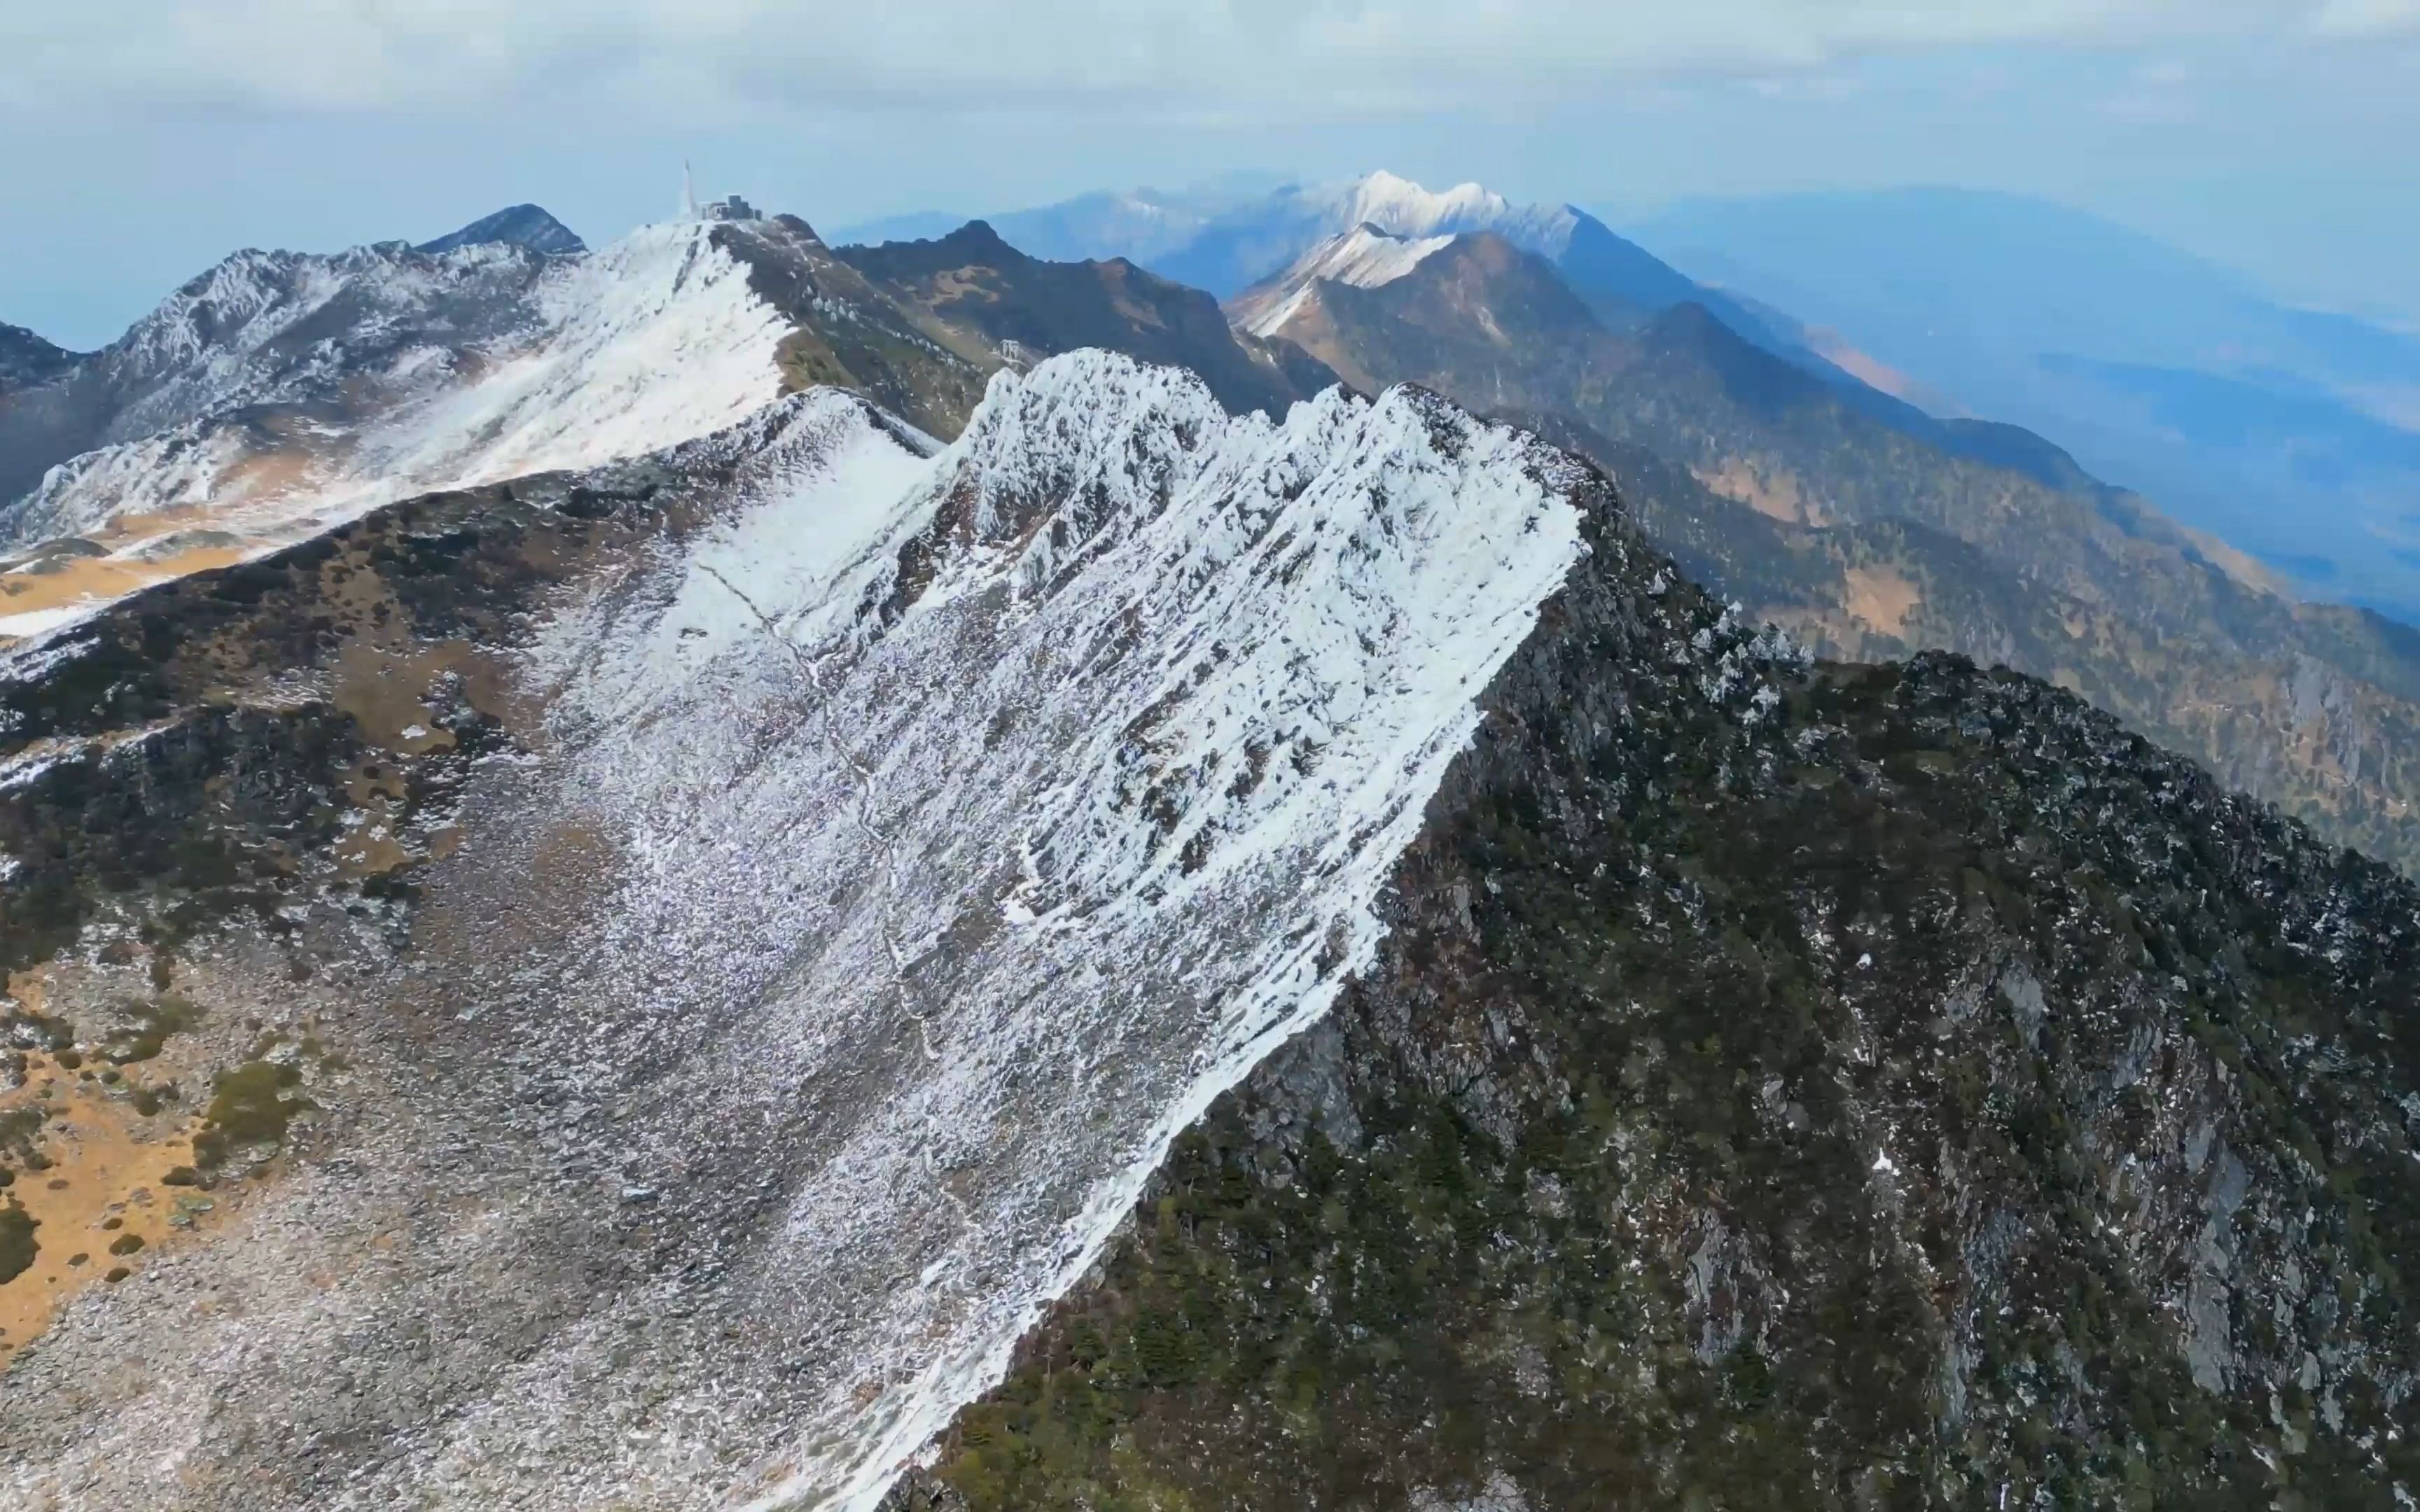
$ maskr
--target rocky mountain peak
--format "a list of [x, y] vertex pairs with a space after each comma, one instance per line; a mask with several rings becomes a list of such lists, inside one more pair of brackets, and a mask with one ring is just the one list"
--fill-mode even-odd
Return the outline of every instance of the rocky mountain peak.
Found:
[[1334, 214], [1342, 229], [1365, 224], [1389, 235], [1416, 239], [1487, 230], [1550, 257], [1561, 255], [1582, 217], [1572, 207], [1560, 205], [1517, 205], [1472, 181], [1438, 193], [1381, 169], [1349, 185], [1337, 199]]
[[415, 250], [427, 255], [440, 255], [466, 246], [492, 243], [513, 244], [540, 254], [573, 255], [589, 250], [581, 239], [542, 208], [533, 204], [520, 204], [489, 214], [447, 235], [418, 245]]
[[76, 354], [65, 350], [28, 329], [0, 322], [0, 390], [42, 382], [66, 370], [78, 360]]

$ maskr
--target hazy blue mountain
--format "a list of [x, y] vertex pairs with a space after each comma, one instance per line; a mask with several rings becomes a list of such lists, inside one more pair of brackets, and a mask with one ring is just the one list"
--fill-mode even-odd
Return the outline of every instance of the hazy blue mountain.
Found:
[[[1170, 193], [1152, 189], [1089, 193], [1044, 207], [990, 214], [985, 220], [1013, 247], [1042, 260], [1068, 262], [1123, 257], [1147, 268], [1188, 245], [1223, 211], [1264, 192], [1256, 181], [1222, 181]], [[969, 222], [970, 216], [928, 211], [882, 218], [842, 228], [831, 238], [835, 246], [939, 239]]]
[[938, 239], [966, 224], [970, 217], [944, 211], [914, 211], [869, 220], [840, 227], [830, 235], [831, 245], [877, 246], [887, 242], [909, 242]]
[[2420, 426], [2420, 339], [2350, 316], [2288, 307], [2233, 272], [2095, 216], [2024, 197], [1954, 190], [1912, 189], [1683, 204], [1629, 228], [1641, 242], [1692, 271], [1839, 332], [1878, 363], [1977, 412], [2039, 429], [2111, 480], [2153, 493], [2189, 522], [2218, 532], [2334, 595], [2420, 617], [2420, 473], [2412, 439]]

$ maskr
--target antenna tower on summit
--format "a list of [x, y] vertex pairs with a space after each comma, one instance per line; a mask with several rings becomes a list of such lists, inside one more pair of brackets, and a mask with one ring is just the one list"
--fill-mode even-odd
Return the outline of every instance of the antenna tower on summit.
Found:
[[699, 207], [694, 193], [692, 173], [690, 162], [685, 158], [680, 208], [681, 220], [692, 222], [701, 218]]

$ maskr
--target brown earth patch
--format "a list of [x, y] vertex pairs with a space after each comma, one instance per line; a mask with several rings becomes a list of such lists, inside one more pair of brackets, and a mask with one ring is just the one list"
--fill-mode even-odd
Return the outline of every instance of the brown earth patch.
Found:
[[944, 270], [935, 277], [930, 297], [937, 302], [970, 301], [997, 303], [1001, 296], [996, 285], [997, 274], [985, 268]]
[[1745, 504], [1771, 518], [1788, 523], [1820, 526], [1829, 523], [1829, 517], [1821, 504], [1806, 497], [1795, 475], [1784, 471], [1764, 471], [1741, 458], [1732, 457], [1713, 468], [1698, 467], [1691, 471], [1699, 483], [1716, 495]]
[[1315, 294], [1300, 303], [1283, 327], [1272, 334], [1295, 343], [1335, 371], [1347, 384], [1364, 393], [1377, 393], [1384, 388], [1371, 372], [1354, 361], [1347, 344], [1341, 339], [1322, 300]]
[[254, 454], [230, 467], [220, 478], [213, 496], [225, 495], [221, 501], [243, 501], [319, 487], [326, 481], [318, 469], [318, 457], [300, 449], [283, 449]]
[[2213, 535], [2180, 525], [2180, 531], [2204, 559], [2242, 585], [2273, 596], [2291, 598], [2296, 596], [2285, 580], [2255, 558]]
[[1838, 332], [1826, 330], [1810, 330], [1806, 334], [1816, 351], [1833, 364], [1874, 389], [1909, 402], [1918, 402], [1922, 396], [1921, 386], [1909, 377], [1852, 345]]
[[775, 358], [777, 367], [783, 378], [783, 393], [798, 393], [816, 386], [862, 387], [831, 346], [812, 331], [802, 327], [795, 329], [777, 345]]
[[1850, 613], [1877, 631], [1896, 637], [1904, 637], [1908, 616], [1923, 602], [1920, 590], [1910, 579], [1893, 569], [1879, 567], [1854, 567], [1845, 570], [1846, 604]]
[[253, 553], [243, 547], [200, 547], [147, 562], [114, 557], [70, 559], [44, 572], [12, 572], [0, 576], [0, 615], [12, 615], [62, 608], [85, 602], [103, 603], [189, 574], [235, 565]]

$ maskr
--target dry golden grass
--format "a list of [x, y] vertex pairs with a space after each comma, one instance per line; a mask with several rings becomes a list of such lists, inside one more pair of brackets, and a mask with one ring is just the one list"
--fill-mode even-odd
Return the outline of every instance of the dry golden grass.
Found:
[[1818, 526], [1829, 523], [1829, 517], [1820, 504], [1806, 496], [1796, 476], [1785, 471], [1765, 471], [1740, 458], [1729, 458], [1716, 468], [1697, 468], [1692, 471], [1698, 481], [1714, 494], [1745, 504], [1769, 517], [1787, 523]]
[[192, 1165], [191, 1114], [172, 1104], [159, 1116], [146, 1119], [133, 1105], [129, 1093], [140, 1083], [143, 1067], [127, 1067], [117, 1087], [105, 1086], [90, 1064], [71, 1071], [49, 1056], [29, 1052], [25, 1085], [0, 1096], [0, 1112], [39, 1107], [46, 1119], [35, 1143], [48, 1168], [20, 1170], [8, 1194], [35, 1221], [38, 1251], [33, 1267], [0, 1287], [0, 1371], [84, 1288], [106, 1283], [114, 1273], [139, 1271], [161, 1247], [182, 1238], [177, 1217], [192, 1229], [215, 1218], [225, 1205], [223, 1195], [201, 1196], [192, 1186], [171, 1186], [163, 1180], [174, 1168]]
[[86, 602], [104, 602], [191, 574], [237, 564], [251, 553], [240, 546], [210, 546], [173, 553], [154, 561], [113, 558], [70, 558], [48, 572], [18, 571], [0, 575], [0, 616], [64, 608]]

